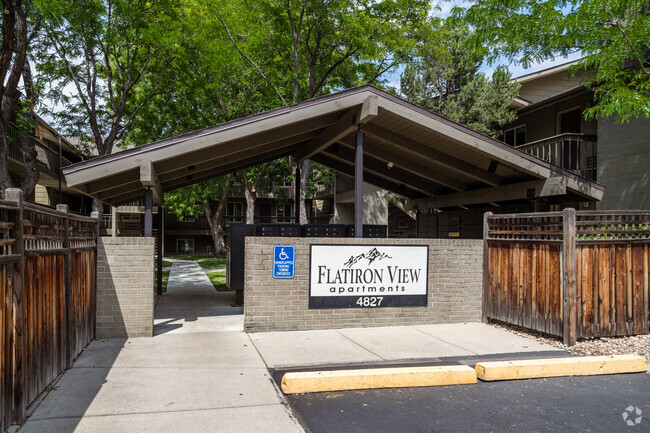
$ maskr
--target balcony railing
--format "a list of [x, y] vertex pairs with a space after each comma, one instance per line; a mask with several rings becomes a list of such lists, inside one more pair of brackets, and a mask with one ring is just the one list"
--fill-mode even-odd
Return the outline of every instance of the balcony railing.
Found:
[[517, 146], [517, 149], [532, 155], [545, 161], [560, 167], [574, 172], [592, 181], [596, 181], [597, 167], [597, 139], [595, 135], [589, 135], [573, 133], [566, 133]]
[[[44, 171], [52, 177], [59, 178], [60, 168], [73, 164], [70, 160], [62, 156], [60, 166], [59, 163], [59, 154], [57, 150], [52, 149], [41, 142], [35, 137], [30, 135], [29, 138], [34, 144], [37, 154], [37, 163], [39, 170]], [[20, 130], [14, 125], [10, 123], [7, 133], [9, 156], [17, 162], [23, 165], [23, 159], [21, 154], [19, 141], [20, 137]]]

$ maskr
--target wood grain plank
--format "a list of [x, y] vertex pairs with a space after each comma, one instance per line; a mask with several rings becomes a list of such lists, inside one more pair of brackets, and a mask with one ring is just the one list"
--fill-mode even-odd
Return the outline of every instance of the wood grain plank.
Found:
[[610, 313], [609, 296], [610, 290], [609, 286], [610, 280], [610, 250], [608, 246], [602, 245], [598, 247], [599, 249], [599, 259], [598, 263], [599, 277], [599, 300], [600, 306], [599, 313], [600, 331], [599, 336], [610, 336]]
[[615, 265], [616, 269], [615, 300], [616, 298], [615, 307], [616, 335], [621, 336], [625, 335], [626, 331], [626, 308], [627, 286], [627, 278], [628, 274], [627, 269], [627, 246], [623, 245], [618, 245], [615, 247], [616, 261]]
[[644, 329], [643, 324], [643, 316], [648, 314], [647, 310], [644, 311], [643, 298], [644, 298], [643, 293], [644, 288], [643, 279], [643, 272], [644, 246], [641, 244], [635, 244], [632, 248], [631, 254], [632, 258], [632, 284], [633, 296], [632, 327], [631, 332], [637, 335], [646, 333], [648, 328]]

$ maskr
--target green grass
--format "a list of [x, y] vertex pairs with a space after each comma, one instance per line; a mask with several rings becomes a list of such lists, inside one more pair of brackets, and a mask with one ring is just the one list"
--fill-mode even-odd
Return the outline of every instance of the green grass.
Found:
[[[166, 293], [167, 287], [170, 271], [163, 271], [162, 276], [163, 293]], [[154, 274], [154, 287], [156, 287], [157, 283], [157, 271], [155, 271]]]
[[165, 260], [163, 260], [162, 263], [163, 268], [170, 267], [172, 267], [173, 263], [169, 261]]
[[224, 256], [216, 256], [209, 254], [181, 254], [177, 255], [171, 255], [167, 257], [173, 259], [185, 260], [189, 260], [197, 262], [203, 269], [226, 269], [226, 264], [227, 258]]
[[226, 285], [226, 271], [219, 271], [217, 272], [213, 272], [207, 273], [207, 275], [211, 281], [213, 285], [217, 291], [222, 292], [231, 291]]

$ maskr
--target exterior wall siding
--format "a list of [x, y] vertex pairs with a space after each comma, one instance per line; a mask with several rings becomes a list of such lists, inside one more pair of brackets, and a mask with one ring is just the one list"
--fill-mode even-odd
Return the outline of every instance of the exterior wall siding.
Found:
[[[585, 92], [563, 100], [551, 105], [547, 106], [528, 112], [524, 111], [515, 122], [503, 128], [505, 130], [526, 124], [526, 142], [528, 143], [548, 138], [557, 135], [558, 113], [578, 107], [583, 111], [592, 104], [592, 94], [586, 91]], [[598, 123], [594, 121], [586, 121], [583, 116], [581, 123], [581, 133], [589, 135], [596, 135]]]
[[648, 158], [650, 151], [650, 119], [635, 119], [627, 124], [617, 124], [613, 118], [598, 120], [598, 182], [606, 186], [605, 194], [602, 201], [597, 204], [597, 208], [603, 210], [624, 209], [650, 209], [650, 165]]
[[100, 237], [98, 245], [97, 274], [97, 305], [96, 338], [141, 337], [151, 337], [153, 333], [153, 319], [155, 298], [154, 291], [154, 238], [126, 237]]
[[[292, 238], [247, 237], [246, 244], [245, 284], [244, 297], [245, 331], [251, 332], [321, 329], [399, 325], [470, 322], [479, 321], [481, 317], [483, 246], [483, 240], [435, 239], [364, 239], [342, 238]], [[308, 309], [309, 283], [309, 243], [321, 244], [414, 245], [429, 245], [428, 305], [424, 307], [386, 307], [380, 308]], [[291, 279], [272, 279], [272, 252], [274, 244], [290, 244], [296, 246], [295, 278]]]

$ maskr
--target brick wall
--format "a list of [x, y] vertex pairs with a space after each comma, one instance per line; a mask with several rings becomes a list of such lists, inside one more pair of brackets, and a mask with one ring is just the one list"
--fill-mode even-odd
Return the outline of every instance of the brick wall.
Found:
[[100, 237], [98, 247], [97, 282], [97, 305], [96, 338], [106, 338], [148, 336], [153, 336], [154, 288], [154, 238], [124, 237]]
[[[246, 241], [245, 299], [244, 306], [246, 332], [342, 328], [479, 321], [481, 317], [482, 273], [482, 240], [436, 239], [362, 239], [340, 238], [292, 238], [248, 237]], [[340, 244], [429, 245], [428, 305], [424, 307], [386, 307], [380, 308], [308, 309], [309, 277], [309, 243], [330, 244]], [[295, 277], [291, 279], [272, 279], [272, 249], [275, 244], [296, 245]]]
[[598, 153], [597, 163], [598, 167], [597, 181], [606, 187], [603, 200], [597, 204], [597, 209], [605, 210], [634, 209], [642, 210], [650, 208], [650, 170], [647, 156], [650, 149], [650, 119], [642, 119], [636, 118], [626, 124], [615, 124], [615, 119], [610, 117], [598, 119], [598, 141], [597, 145]]

